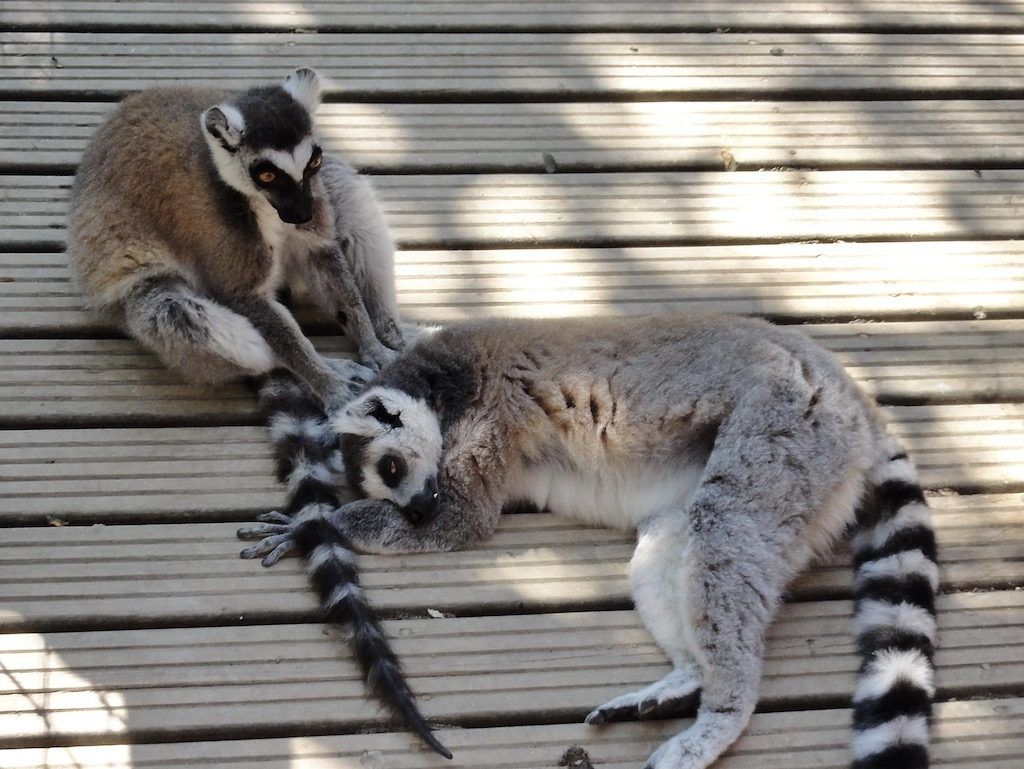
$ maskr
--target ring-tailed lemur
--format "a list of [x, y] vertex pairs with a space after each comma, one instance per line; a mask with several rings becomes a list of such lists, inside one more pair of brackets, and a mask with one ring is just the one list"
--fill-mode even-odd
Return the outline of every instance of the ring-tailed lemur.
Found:
[[[934, 599], [939, 574], [930, 515], [911, 462], [874, 405], [833, 357], [799, 333], [752, 319], [666, 316], [641, 319], [484, 322], [450, 326], [410, 347], [333, 420], [349, 482], [364, 498], [343, 505], [325, 518], [339, 535], [362, 551], [386, 553], [441, 551], [462, 547], [492, 535], [504, 507], [520, 500], [592, 523], [636, 529], [638, 543], [630, 565], [630, 586], [637, 612], [675, 667], [663, 680], [597, 707], [585, 719], [595, 725], [626, 715], [642, 716], [701, 693], [695, 724], [657, 749], [647, 764], [657, 769], [697, 769], [708, 765], [739, 736], [757, 704], [767, 628], [791, 579], [847, 529], [854, 530], [857, 647], [864, 658], [854, 696], [854, 766], [858, 769], [916, 769], [927, 766], [928, 721], [933, 693]], [[281, 522], [254, 527], [248, 534], [266, 536], [254, 554], [291, 548], [293, 526]]]
[[[261, 551], [265, 565], [271, 565], [289, 550], [296, 549], [306, 561], [308, 576], [320, 598], [326, 620], [337, 625], [350, 627], [353, 646], [370, 688], [436, 752], [449, 759], [453, 756], [435, 736], [419, 711], [398, 659], [378, 618], [359, 582], [357, 557], [343, 537], [328, 522], [328, 514], [339, 506], [338, 487], [342, 478], [342, 467], [337, 435], [330, 430], [321, 404], [288, 374], [276, 372], [265, 379], [260, 389], [260, 402], [268, 416], [270, 437], [275, 450], [278, 478], [288, 486], [288, 503], [283, 513], [274, 511], [261, 519], [276, 524], [289, 523], [288, 543], [268, 554]], [[242, 552], [243, 557], [252, 557], [258, 546]], [[244, 538], [250, 529], [242, 528], [238, 534]]]
[[347, 379], [365, 372], [354, 366], [323, 361], [275, 294], [292, 286], [304, 289], [315, 303], [343, 322], [366, 365], [376, 368], [393, 359], [403, 340], [396, 322], [393, 271], [393, 242], [370, 184], [342, 161], [321, 152], [311, 118], [319, 102], [320, 80], [311, 69], [298, 69], [279, 85], [253, 88], [238, 94], [201, 90], [152, 89], [126, 98], [91, 140], [76, 174], [71, 200], [68, 252], [90, 305], [154, 351], [167, 364], [196, 381], [218, 382], [284, 367], [295, 373], [321, 397], [341, 398], [350, 393]]

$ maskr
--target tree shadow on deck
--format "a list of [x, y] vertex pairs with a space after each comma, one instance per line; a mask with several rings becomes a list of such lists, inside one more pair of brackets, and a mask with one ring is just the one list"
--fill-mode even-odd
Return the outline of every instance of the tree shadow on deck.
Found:
[[[904, 151], [918, 152], [906, 165], [967, 167], [962, 176], [969, 176], [976, 161], [999, 166], [999, 156], [982, 153], [971, 157], [915, 145], [894, 132], [886, 106], [876, 103], [862, 109], [856, 101], [836, 103], [852, 137], [862, 132], [856, 121], [875, 124], [874, 134], [891, 140], [891, 161], [875, 151], [847, 153], [837, 162], [827, 144], [810, 151], [802, 143], [813, 137], [806, 133], [790, 136], [784, 118], [773, 124], [772, 149], [744, 148], [751, 136], [726, 134], [680, 159], [667, 152], [630, 151], [618, 157], [615, 144], [575, 123], [570, 110], [546, 106], [541, 110], [564, 145], [537, 144], [535, 149], [505, 162], [489, 151], [419, 166], [416, 135], [429, 128], [391, 106], [349, 105], [340, 115], [386, 116], [386, 143], [405, 144], [405, 154], [383, 149], [378, 158], [346, 140], [344, 123], [331, 132], [337, 147], [376, 172], [403, 170], [555, 172], [541, 178], [510, 179], [533, 185], [518, 200], [523, 209], [518, 214], [485, 202], [495, 188], [494, 177], [474, 173], [451, 197], [434, 201], [430, 216], [413, 224], [424, 233], [419, 245], [441, 242], [453, 246], [433, 257], [461, 259], [460, 273], [445, 276], [447, 294], [479, 294], [493, 299], [464, 307], [463, 315], [512, 311], [533, 304], [532, 312], [550, 315], [721, 306], [732, 273], [763, 276], [765, 259], [779, 260], [774, 273], [783, 277], [800, 263], [784, 253], [789, 246], [745, 246], [758, 240], [852, 239], [946, 237], [969, 239], [1019, 236], [1020, 224], [980, 227], [995, 198], [976, 198], [964, 191], [971, 187], [938, 178], [917, 188], [944, 229], [923, 233], [906, 222], [929, 220], [930, 215], [917, 205], [913, 190], [878, 201], [865, 200], [856, 228], [848, 209], [830, 220], [800, 207], [808, 192], [833, 182], [805, 168], [763, 175], [757, 194], [736, 202], [737, 179], [759, 167], [794, 165], [888, 168], [905, 164]], [[154, 701], [152, 687], [160, 685], [171, 700], [187, 691], [183, 679], [191, 647], [184, 641], [160, 641], [172, 631], [144, 630], [154, 645], [140, 647], [130, 665], [119, 648], [83, 650], [82, 639], [59, 633], [25, 634], [25, 649], [7, 649], [3, 672], [18, 724], [38, 719], [36, 735], [55, 730], [115, 740], [121, 735], [160, 735], [159, 708], [171, 705]], [[831, 310], [821, 301], [811, 309], [799, 289], [767, 280], [752, 280], [740, 296], [727, 299], [729, 311], [772, 315], [790, 320], [836, 316], [904, 316], [894, 305], [882, 312], [859, 312], [859, 298], [848, 299], [842, 311]], [[309, 736], [267, 740], [264, 769], [297, 769], [313, 763], [320, 766], [374, 765], [374, 737], [348, 738], [367, 743], [357, 757], [337, 758], [347, 738]], [[269, 640], [258, 663], [269, 669], [277, 665], [282, 682], [297, 698], [334, 681], [330, 669], [340, 662], [326, 655], [321, 679], [311, 681], [299, 653], [306, 644], [321, 647], [317, 638], [291, 635], [283, 641], [291, 661], [277, 662]], [[609, 102], [606, 115], [653, 141], [666, 133], [665, 123], [695, 116], [689, 104]], [[73, 766], [79, 751], [87, 765], [142, 766], [167, 747], [135, 745], [128, 747], [96, 746], [67, 751]], [[218, 661], [217, 670], [238, 704], [260, 698], [253, 658]], [[592, 62], [582, 53], [572, 62], [578, 69], [576, 90], [587, 98], [600, 93], [613, 100], [606, 63]], [[557, 184], [565, 170], [612, 172], [598, 177], [603, 187], [588, 189], [581, 178], [580, 195], [596, 203], [582, 204]], [[941, 448], [968, 470], [977, 450], [976, 436], [967, 431], [946, 437]], [[202, 735], [226, 725], [221, 713], [192, 714], [187, 732]], [[244, 627], [220, 634], [227, 657], [245, 645], [257, 631]], [[662, 205], [683, 193], [705, 202], [689, 219]], [[530, 244], [541, 249], [531, 255], [538, 273], [517, 273], [521, 281], [510, 283], [511, 266]], [[784, 62], [791, 52], [773, 53], [772, 33], [757, 33], [755, 44], [768, 61]], [[220, 750], [231, 751], [230, 743], [207, 742], [191, 760], [210, 766]], [[256, 737], [281, 714], [270, 706], [259, 723], [235, 723], [232, 729], [248, 729]], [[794, 246], [812, 271], [822, 261], [811, 252], [832, 252], [824, 246]], [[954, 314], [964, 317], [979, 307], [965, 291], [953, 300]], [[707, 271], [666, 269], [664, 263], [708, 259]], [[921, 115], [913, 116], [914, 101], [901, 102], [915, 123], [934, 119], [933, 106], [920, 103]], [[473, 134], [476, 111], [469, 108], [454, 129]], [[495, 70], [490, 82], [495, 93], [516, 85]], [[645, 200], [638, 205], [630, 179], [641, 175], [646, 186]], [[402, 179], [381, 180], [379, 185], [385, 204]], [[877, 61], [886, 61], [885, 37], [878, 35], [871, 55]], [[569, 260], [549, 245], [582, 246]], [[195, 687], [210, 686], [210, 679], [189, 671]], [[264, 626], [266, 635], [304, 633], [294, 627], [286, 631]], [[514, 247], [496, 259], [488, 249], [499, 244]], [[661, 290], [657, 299], [645, 299], [636, 287]], [[431, 270], [430, 258], [417, 257], [421, 276]], [[440, 291], [427, 279], [419, 290], [423, 295]], [[416, 316], [428, 320], [431, 304], [427, 300]], [[635, 245], [656, 243], [662, 251], [648, 252]], [[547, 290], [550, 296], [539, 302], [528, 293]], [[1021, 191], [1016, 179], [1006, 194], [1016, 198]], [[494, 239], [476, 234], [489, 229], [503, 233]], [[179, 712], [189, 710], [188, 699], [173, 704]], [[723, 124], [720, 119], [705, 129], [709, 136]], [[316, 731], [316, 721], [304, 720], [301, 728]], [[981, 124], [965, 129], [983, 138]], [[581, 267], [592, 271], [585, 280], [577, 280]], [[337, 701], [325, 696], [324, 708], [337, 707]], [[827, 35], [812, 36], [821, 44], [831, 44]], [[625, 43], [622, 55], [639, 54]], [[794, 80], [789, 96], [797, 92], [802, 81]], [[529, 126], [521, 123], [514, 129], [528, 135]], [[730, 174], [730, 156], [740, 169]], [[181, 638], [194, 640], [197, 634], [182, 633]], [[1004, 203], [1017, 212], [1017, 200]], [[411, 270], [412, 258], [399, 269]], [[70, 704], [63, 712], [56, 700]], [[505, 215], [500, 229], [493, 222]], [[145, 719], [132, 715], [145, 710]], [[226, 623], [232, 607], [225, 607]]]

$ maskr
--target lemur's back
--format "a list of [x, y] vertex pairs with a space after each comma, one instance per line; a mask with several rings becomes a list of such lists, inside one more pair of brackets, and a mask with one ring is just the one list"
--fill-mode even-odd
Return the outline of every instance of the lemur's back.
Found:
[[139, 93], [126, 99], [100, 128], [83, 157], [72, 189], [68, 252], [86, 293], [99, 307], [117, 299], [127, 286], [145, 274], [177, 267], [190, 270], [202, 262], [207, 252], [219, 247], [229, 250], [235, 245], [222, 237], [225, 218], [210, 215], [222, 204], [211, 181], [210, 157], [198, 123], [202, 110], [225, 95], [217, 91], [156, 90]]
[[719, 421], [755, 382], [775, 382], [791, 379], [821, 388], [820, 396], [847, 410], [862, 412], [875, 427], [880, 427], [874, 406], [835, 358], [803, 334], [753, 319], [723, 316], [670, 314], [661, 316], [569, 319], [563, 321], [497, 320], [464, 324], [445, 330], [422, 343], [437, 355], [459, 356], [460, 350], [472, 349], [486, 358], [482, 365], [504, 371], [504, 377], [491, 380], [515, 383], [513, 389], [491, 388], [499, 400], [520, 392], [529, 400], [543, 400], [542, 409], [552, 420], [574, 425], [591, 420], [612, 430], [611, 411], [619, 412], [619, 424], [657, 423], [657, 430], [636, 436], [649, 435], [653, 441], [663, 441], [670, 417], [665, 404], [673, 404], [683, 430], [701, 429]]

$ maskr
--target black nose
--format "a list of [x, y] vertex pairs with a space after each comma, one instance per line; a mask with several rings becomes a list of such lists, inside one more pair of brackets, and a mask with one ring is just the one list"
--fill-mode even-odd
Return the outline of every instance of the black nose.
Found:
[[279, 216], [286, 223], [299, 225], [309, 223], [313, 217], [312, 203], [297, 202], [291, 206], [283, 207], [278, 210]]
[[439, 505], [439, 496], [436, 478], [431, 478], [426, 481], [423, 489], [414, 496], [402, 510], [405, 517], [413, 526], [422, 526], [431, 521], [436, 515]]

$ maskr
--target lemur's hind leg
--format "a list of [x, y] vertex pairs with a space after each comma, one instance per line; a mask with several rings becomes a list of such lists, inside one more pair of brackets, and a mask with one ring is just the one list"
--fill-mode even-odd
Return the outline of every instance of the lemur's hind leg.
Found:
[[673, 670], [660, 680], [640, 690], [619, 696], [593, 710], [586, 718], [587, 723], [598, 725], [612, 720], [641, 717], [678, 709], [692, 701], [701, 687], [701, 673], [694, 660], [692, 650], [695, 645], [692, 631], [687, 624], [686, 597], [687, 566], [686, 553], [688, 539], [686, 513], [680, 510], [672, 510], [650, 516], [638, 527], [636, 549], [630, 563], [630, 586], [635, 608], [656, 641], [672, 662]]
[[275, 366], [275, 357], [268, 344], [248, 319], [197, 293], [178, 274], [164, 273], [142, 280], [123, 300], [121, 308], [127, 330], [151, 350], [167, 365], [194, 382], [219, 383], [264, 374]]
[[[852, 518], [855, 495], [840, 493], [861, 475], [857, 457], [864, 453], [856, 415], [832, 411], [828, 399], [798, 375], [790, 380], [781, 378], [750, 390], [719, 429], [701, 481], [687, 515], [688, 535], [682, 592], [694, 646], [692, 651], [702, 673], [701, 701], [694, 725], [664, 743], [647, 762], [650, 769], [705, 769], [743, 732], [758, 702], [766, 634], [788, 581], [806, 566], [812, 554], [809, 529], [825, 528], [834, 535]], [[844, 511], [833, 516], [829, 511], [842, 496]]]

